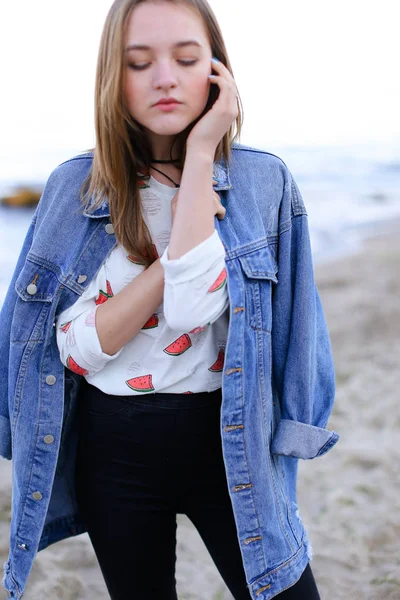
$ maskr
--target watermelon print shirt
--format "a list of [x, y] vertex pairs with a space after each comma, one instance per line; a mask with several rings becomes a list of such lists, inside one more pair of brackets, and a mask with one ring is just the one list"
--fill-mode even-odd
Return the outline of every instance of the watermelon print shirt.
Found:
[[143, 214], [165, 272], [164, 301], [133, 338], [113, 356], [102, 351], [95, 324], [97, 307], [119, 292], [145, 269], [118, 243], [83, 294], [73, 305], [60, 314], [56, 322], [57, 342], [61, 360], [67, 368], [84, 376], [89, 383], [112, 395], [132, 395], [157, 392], [180, 393], [208, 392], [222, 387], [222, 373], [229, 318], [224, 248], [217, 231], [178, 259], [168, 260], [168, 246], [171, 230], [171, 201], [177, 190], [161, 183], [152, 177], [141, 184], [141, 194]]

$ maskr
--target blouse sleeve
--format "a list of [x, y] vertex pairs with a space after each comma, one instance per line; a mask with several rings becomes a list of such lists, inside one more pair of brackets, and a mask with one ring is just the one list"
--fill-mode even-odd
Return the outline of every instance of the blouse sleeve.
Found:
[[117, 358], [121, 352], [122, 348], [115, 354], [111, 355], [106, 354], [102, 350], [95, 323], [98, 306], [113, 295], [110, 284], [106, 276], [105, 266], [103, 265], [99, 272], [82, 295], [74, 304], [59, 315], [56, 321], [56, 329], [57, 343], [62, 363], [71, 370], [84, 376], [91, 376], [102, 369], [108, 362]]
[[160, 259], [165, 273], [164, 306], [164, 315], [167, 323], [171, 329], [187, 331], [210, 324], [216, 321], [229, 305], [227, 286], [227, 273], [225, 263], [225, 250], [216, 229], [213, 234], [208, 238], [177, 259], [168, 259], [168, 245]]

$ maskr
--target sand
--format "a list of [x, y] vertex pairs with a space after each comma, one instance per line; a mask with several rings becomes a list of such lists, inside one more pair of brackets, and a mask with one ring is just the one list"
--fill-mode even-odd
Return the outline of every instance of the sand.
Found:
[[[326, 455], [310, 461], [299, 461], [298, 501], [302, 519], [309, 533], [315, 555], [311, 564], [323, 600], [369, 600], [400, 599], [400, 368], [400, 281], [398, 276], [400, 261], [400, 222], [387, 224], [384, 232], [367, 240], [357, 253], [316, 267], [316, 278], [331, 335], [337, 375], [337, 396], [328, 427], [337, 431], [341, 437], [337, 445]], [[108, 595], [88, 538], [85, 534], [58, 543], [39, 553], [29, 580], [24, 600], [107, 600]], [[177, 587], [180, 600], [227, 600], [231, 598], [198, 533], [184, 515], [178, 515], [177, 571]], [[2, 563], [7, 559], [10, 509], [11, 467], [9, 462], [0, 459], [0, 559]], [[0, 590], [0, 600], [6, 599], [5, 591]]]

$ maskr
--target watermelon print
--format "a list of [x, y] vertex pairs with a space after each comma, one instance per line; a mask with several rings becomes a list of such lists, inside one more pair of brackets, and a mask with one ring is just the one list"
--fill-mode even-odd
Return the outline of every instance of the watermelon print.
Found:
[[139, 362], [132, 362], [128, 367], [128, 371], [137, 372], [135, 373], [140, 372], [143, 370]]
[[190, 339], [189, 335], [185, 333], [177, 339], [166, 348], [162, 351], [172, 356], [177, 356], [181, 355], [189, 349], [192, 345], [191, 339]]
[[189, 331], [190, 334], [194, 334], [202, 332], [206, 330], [207, 326], [200, 326], [193, 329], [194, 330]]
[[159, 323], [159, 318], [157, 314], [153, 314], [145, 324], [142, 328], [143, 329], [150, 329], [158, 327]]
[[74, 346], [76, 345], [76, 341], [74, 329], [74, 324], [73, 322], [70, 328], [69, 328], [67, 333], [66, 340], [67, 346]]
[[142, 392], [150, 392], [155, 391], [152, 382], [152, 375], [148, 373], [148, 375], [136, 377], [126, 381], [127, 386], [131, 389], [135, 391]]
[[224, 350], [221, 349], [218, 354], [218, 358], [215, 362], [208, 370], [212, 372], [221, 372], [223, 369], [224, 361], [224, 357], [225, 355]]
[[95, 304], [98, 305], [102, 304], [108, 300], [108, 296], [101, 291], [100, 290], [99, 295], [96, 299]]
[[138, 185], [139, 189], [147, 189], [151, 187], [149, 186], [144, 178], [145, 175], [143, 173], [137, 172], [138, 181]]
[[64, 332], [65, 333], [67, 333], [71, 325], [72, 321], [70, 321], [60, 325], [60, 330]]
[[95, 303], [97, 305], [103, 304], [105, 302], [110, 298], [114, 296], [110, 283], [107, 279], [106, 281], [106, 285], [107, 293], [102, 290], [100, 290], [99, 295], [96, 300]]
[[207, 340], [207, 333], [208, 333], [206, 329], [203, 329], [203, 330], [196, 333], [197, 334], [191, 335], [191, 337], [192, 345], [194, 350], [198, 351], [203, 347]]
[[96, 309], [92, 309], [92, 310], [87, 316], [85, 320], [85, 325], [86, 325], [90, 327], [95, 327], [95, 317]]
[[209, 287], [208, 293], [212, 293], [217, 291], [221, 289], [225, 284], [227, 280], [227, 272], [225, 267], [220, 274], [217, 279], [210, 288]]
[[67, 359], [67, 367], [72, 371], [78, 374], [83, 376], [88, 375], [89, 372], [85, 369], [79, 366], [73, 358], [72, 358], [70, 354]]
[[[201, 319], [201, 299], [216, 298], [219, 290], [223, 294], [227, 292], [228, 266], [222, 259], [213, 269], [185, 287], [185, 313], [191, 311], [190, 302], [194, 299], [191, 323], [200, 322], [205, 325], [174, 331], [168, 328], [164, 315], [164, 298], [160, 297], [159, 304], [138, 329], [149, 340], [149, 348], [140, 349], [140, 344], [131, 344], [117, 361], [107, 363], [107, 376], [104, 385], [108, 394], [150, 395], [165, 389], [186, 395], [195, 394], [198, 389], [209, 391], [220, 388], [221, 378], [227, 368], [226, 364], [225, 337], [218, 327], [210, 328], [213, 323]], [[83, 349], [96, 341], [96, 352], [99, 348], [97, 337], [93, 338], [96, 330], [96, 313], [98, 306], [116, 295], [146, 268], [145, 263], [151, 263], [165, 253], [170, 240], [170, 220], [160, 218], [165, 207], [165, 199], [160, 199], [161, 209], [159, 213], [152, 179], [148, 179], [144, 172], [135, 179], [142, 182], [144, 189], [138, 191], [143, 211], [147, 210], [149, 231], [151, 236], [146, 244], [148, 256], [142, 255], [143, 245], [131, 249], [118, 245], [108, 259], [102, 263], [103, 271], [94, 278], [93, 287], [88, 287], [82, 296], [75, 314], [81, 315], [77, 322], [70, 310], [59, 317], [57, 325], [58, 340], [63, 344], [61, 357], [66, 369], [82, 378], [101, 383], [103, 376], [97, 366], [103, 367], [106, 357], [93, 355], [93, 367], [88, 363]], [[213, 331], [213, 348], [209, 354], [207, 344]], [[175, 364], [178, 368], [179, 373], [170, 368]], [[162, 386], [159, 381], [161, 371], [163, 375]], [[153, 339], [158, 342], [155, 346], [150, 343]], [[81, 340], [83, 347], [79, 352]]]

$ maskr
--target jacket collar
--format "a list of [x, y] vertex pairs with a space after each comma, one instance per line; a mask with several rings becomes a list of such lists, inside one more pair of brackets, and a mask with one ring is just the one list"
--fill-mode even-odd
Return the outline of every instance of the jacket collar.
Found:
[[[213, 169], [213, 179], [217, 181], [213, 186], [214, 191], [228, 190], [232, 188], [232, 186], [229, 175], [229, 167], [224, 158], [219, 162], [214, 162]], [[93, 196], [83, 212], [84, 216], [92, 218], [100, 218], [109, 217], [110, 215], [108, 199], [106, 197], [100, 206], [94, 212], [89, 212], [91, 207], [94, 203], [94, 199]]]

